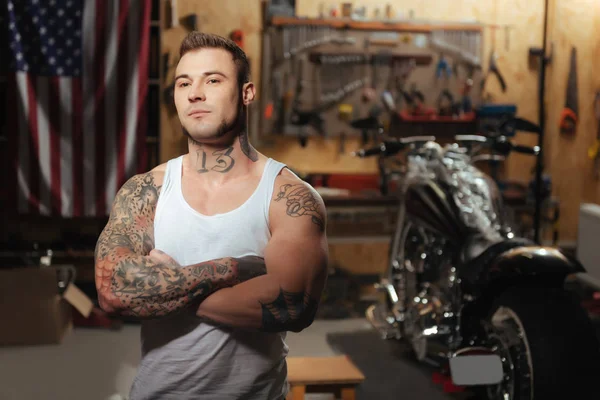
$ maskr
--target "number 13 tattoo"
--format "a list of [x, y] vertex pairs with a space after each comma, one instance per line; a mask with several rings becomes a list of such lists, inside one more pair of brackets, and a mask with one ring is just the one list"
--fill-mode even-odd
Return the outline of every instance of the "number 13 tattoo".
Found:
[[197, 157], [196, 165], [201, 167], [197, 169], [198, 172], [203, 173], [211, 171], [225, 173], [229, 171], [234, 167], [235, 161], [230, 155], [233, 150], [233, 146], [228, 148], [229, 149], [213, 151], [212, 156], [217, 156], [216, 163], [218, 165], [214, 165], [210, 170], [206, 166], [207, 153], [203, 150], [196, 151]]

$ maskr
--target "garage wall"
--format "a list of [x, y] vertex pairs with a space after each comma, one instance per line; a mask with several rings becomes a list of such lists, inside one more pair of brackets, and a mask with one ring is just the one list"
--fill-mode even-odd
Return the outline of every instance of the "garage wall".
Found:
[[[549, 33], [555, 45], [554, 61], [547, 71], [547, 109], [546, 164], [554, 185], [554, 193], [561, 201], [560, 237], [562, 241], [575, 241], [577, 225], [577, 210], [582, 201], [600, 202], [600, 185], [593, 178], [592, 163], [586, 156], [588, 147], [594, 142], [597, 124], [593, 116], [592, 103], [595, 88], [600, 88], [600, 78], [593, 75], [591, 61], [600, 59], [600, 3], [594, 0], [551, 0]], [[394, 11], [407, 16], [412, 11], [414, 18], [443, 21], [476, 20], [486, 24], [511, 25], [509, 51], [505, 47], [505, 29], [496, 31], [496, 46], [499, 68], [507, 81], [508, 89], [504, 94], [495, 79], [491, 79], [486, 86], [486, 93], [497, 103], [509, 102], [517, 104], [520, 116], [536, 122], [538, 118], [537, 85], [538, 75], [536, 65], [529, 65], [528, 48], [542, 46], [544, 0], [457, 0], [450, 2], [441, 2], [434, 0], [399, 0], [392, 3]], [[232, 0], [177, 0], [177, 9], [180, 15], [194, 13], [198, 15], [200, 30], [226, 36], [234, 29], [242, 29], [245, 33], [246, 50], [251, 60], [254, 80], [259, 86], [261, 10], [259, 0], [240, 1]], [[301, 148], [295, 139], [278, 137], [262, 140], [257, 147], [265, 154], [279, 159], [301, 172], [377, 172], [374, 160], [356, 160], [338, 153], [338, 141], [334, 139], [313, 141], [305, 148]], [[560, 137], [558, 131], [558, 119], [564, 103], [571, 45], [578, 46], [579, 62], [579, 97], [581, 122], [577, 134], [571, 138]], [[163, 118], [161, 141], [161, 161], [185, 152], [186, 146], [179, 133], [176, 117], [172, 113], [170, 118]], [[527, 182], [531, 179], [534, 163], [528, 156], [514, 154], [505, 169], [509, 178]], [[327, 9], [331, 6], [339, 5], [339, 1], [297, 0], [297, 15], [302, 16], [317, 16], [320, 3]], [[166, 30], [163, 42], [165, 48], [175, 48], [182, 36]], [[484, 37], [484, 70], [487, 70], [487, 60], [491, 46], [491, 29], [486, 29]], [[384, 7], [386, 3], [374, 0], [353, 1], [358, 6], [366, 6], [371, 14], [375, 7]], [[537, 139], [526, 135], [520, 135], [516, 137], [520, 143], [534, 145]], [[358, 147], [358, 141], [350, 139], [345, 143], [347, 151]]]

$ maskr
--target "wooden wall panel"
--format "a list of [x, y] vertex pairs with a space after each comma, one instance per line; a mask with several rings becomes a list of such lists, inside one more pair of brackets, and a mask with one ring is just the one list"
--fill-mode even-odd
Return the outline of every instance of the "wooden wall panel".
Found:
[[[594, 180], [593, 163], [587, 156], [587, 150], [593, 144], [599, 124], [594, 118], [593, 101], [596, 90], [600, 90], [600, 81], [595, 63], [600, 59], [600, 3], [593, 0], [582, 0], [570, 1], [563, 0], [553, 2], [552, 23], [549, 30], [550, 38], [555, 44], [554, 58], [547, 77], [547, 113], [546, 160], [549, 172], [553, 178], [554, 194], [561, 199], [561, 218], [560, 235], [567, 240], [576, 240], [579, 205], [583, 202], [593, 202], [600, 203], [600, 181]], [[576, 46], [578, 55], [579, 125], [576, 134], [571, 137], [560, 134], [558, 125], [561, 111], [564, 107], [570, 62], [571, 46]]]
[[367, 275], [374, 274], [384, 274], [387, 265], [389, 246], [389, 242], [375, 242], [353, 243], [333, 243], [329, 245], [329, 262], [330, 266], [340, 268], [353, 274], [363, 274]]
[[[554, 192], [561, 200], [561, 217], [560, 234], [562, 240], [575, 240], [577, 225], [577, 210], [582, 201], [600, 202], [600, 190], [598, 182], [593, 179], [592, 164], [586, 157], [587, 149], [593, 142], [597, 127], [592, 110], [594, 91], [600, 87], [600, 78], [593, 74], [592, 62], [600, 58], [600, 2], [593, 0], [550, 0], [551, 19], [549, 30], [555, 45], [554, 62], [547, 72], [547, 109], [546, 164], [554, 185]], [[456, 0], [448, 3], [435, 0], [400, 0], [393, 2], [363, 0], [351, 2], [359, 6], [366, 6], [371, 14], [376, 6], [382, 8], [390, 2], [397, 13], [408, 16], [411, 11], [416, 19], [447, 21], [474, 20], [487, 24], [511, 25], [509, 51], [505, 47], [505, 30], [496, 31], [496, 49], [499, 57], [498, 65], [507, 82], [508, 90], [503, 94], [495, 79], [490, 79], [485, 92], [496, 103], [517, 103], [520, 116], [538, 122], [538, 73], [534, 65], [529, 65], [528, 48], [542, 46], [544, 0]], [[259, 0], [240, 1], [230, 0], [177, 0], [179, 15], [194, 12], [198, 15], [200, 30], [226, 35], [232, 30], [240, 28], [245, 31], [247, 52], [252, 61], [253, 77], [259, 86], [261, 13]], [[375, 163], [368, 160], [356, 160], [338, 153], [339, 139], [309, 141], [309, 145], [302, 149], [294, 138], [276, 138], [262, 141], [258, 144], [259, 150], [286, 163], [300, 172], [377, 172]], [[570, 48], [571, 44], [577, 45], [579, 54], [579, 95], [581, 124], [575, 138], [560, 137], [557, 126], [560, 112], [564, 104]], [[513, 155], [507, 164], [506, 171], [509, 178], [527, 182], [532, 178], [534, 163], [531, 158], [523, 155]], [[317, 16], [320, 3], [327, 9], [341, 2], [332, 0], [297, 0], [297, 14], [301, 16]], [[484, 71], [486, 71], [492, 36], [491, 29], [486, 29], [484, 39]], [[536, 138], [520, 133], [517, 137], [519, 143], [533, 145]], [[184, 150], [170, 151], [163, 148], [161, 155], [162, 162]], [[346, 151], [357, 148], [359, 144], [357, 140], [347, 140]], [[173, 130], [168, 126], [163, 126], [163, 130]], [[163, 137], [174, 135], [163, 132]], [[178, 126], [176, 121], [170, 125]]]

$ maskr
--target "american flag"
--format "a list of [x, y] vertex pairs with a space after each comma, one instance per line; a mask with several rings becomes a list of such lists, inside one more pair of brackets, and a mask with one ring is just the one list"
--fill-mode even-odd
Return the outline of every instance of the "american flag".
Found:
[[9, 0], [3, 5], [8, 30], [9, 68], [7, 79], [9, 141], [16, 168], [16, 207], [19, 213], [63, 216], [67, 217], [107, 215], [117, 190], [131, 176], [142, 171], [145, 163], [146, 103], [148, 88], [149, 34], [151, 0]]

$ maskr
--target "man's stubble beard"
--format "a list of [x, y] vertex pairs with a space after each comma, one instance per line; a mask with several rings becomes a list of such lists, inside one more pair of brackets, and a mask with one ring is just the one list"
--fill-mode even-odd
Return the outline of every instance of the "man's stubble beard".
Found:
[[[243, 107], [239, 106], [238, 111], [233, 121], [228, 123], [224, 118], [219, 125], [214, 133], [203, 137], [198, 139], [207, 139], [216, 140], [220, 139], [224, 137], [231, 132], [238, 131], [243, 128], [243, 122], [245, 118]], [[192, 142], [197, 145], [201, 145], [192, 135], [182, 124], [182, 129], [185, 136]]]

